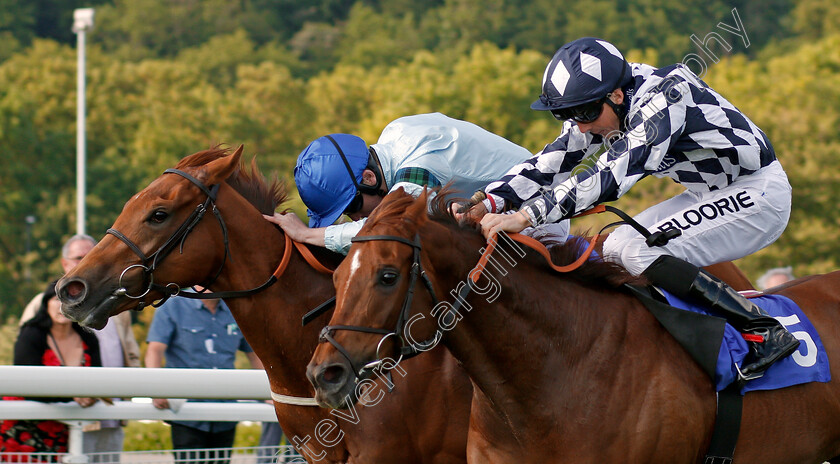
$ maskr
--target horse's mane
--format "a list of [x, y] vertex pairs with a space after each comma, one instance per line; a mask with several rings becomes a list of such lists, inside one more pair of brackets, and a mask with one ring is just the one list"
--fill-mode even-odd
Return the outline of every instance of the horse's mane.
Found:
[[[366, 222], [365, 227], [368, 229], [378, 226], [386, 226], [394, 229], [407, 235], [410, 230], [418, 230], [429, 217], [424, 214], [409, 214], [413, 206], [415, 211], [418, 208], [417, 203], [425, 200], [416, 199], [399, 188], [398, 190], [388, 195], [388, 201], [384, 201], [371, 213]], [[425, 198], [424, 194], [421, 198]]]
[[[285, 185], [276, 175], [272, 175], [271, 181], [267, 182], [265, 177], [258, 168], [255, 156], [251, 161], [249, 168], [242, 161], [235, 171], [226, 179], [227, 183], [263, 214], [273, 214], [276, 208], [286, 202], [288, 196]], [[192, 154], [183, 158], [175, 167], [176, 169], [195, 168], [200, 168], [210, 162], [222, 157], [229, 156], [231, 149], [219, 146], [218, 146]]]
[[[600, 281], [616, 287], [627, 283], [644, 285], [648, 282], [645, 278], [633, 276], [618, 264], [597, 259], [598, 260], [588, 260], [577, 269], [567, 274], [571, 277], [584, 282], [595, 282]], [[454, 190], [447, 186], [438, 191], [437, 196], [432, 199], [429, 206], [429, 217], [434, 221], [454, 229], [459, 229], [461, 233], [477, 233], [475, 224], [465, 223], [460, 223], [450, 214], [448, 206], [451, 202], [463, 200], [455, 197]], [[575, 262], [588, 243], [584, 236], [588, 235], [585, 231], [582, 235], [576, 236], [562, 243], [557, 242], [549, 248], [550, 255], [554, 263], [561, 266]], [[405, 208], [407, 202], [419, 201], [409, 197], [406, 199], [400, 198], [386, 205], [391, 214], [398, 219]], [[540, 257], [535, 259], [544, 259]]]

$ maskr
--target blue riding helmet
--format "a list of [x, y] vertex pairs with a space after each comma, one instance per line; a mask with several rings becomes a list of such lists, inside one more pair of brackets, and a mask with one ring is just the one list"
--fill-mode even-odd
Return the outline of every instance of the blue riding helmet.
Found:
[[532, 103], [531, 108], [537, 110], [554, 110], [573, 107], [600, 99], [617, 88], [622, 86], [632, 78], [630, 66], [617, 48], [609, 42], [595, 38], [581, 38], [566, 44], [556, 52], [545, 70], [542, 83], [542, 93], [537, 101]]
[[[307, 213], [310, 218], [309, 227], [323, 227], [331, 225], [343, 212], [355, 197], [358, 184], [362, 182], [362, 174], [368, 163], [369, 153], [367, 144], [359, 137], [347, 134], [332, 134], [328, 136], [323, 136], [310, 143], [299, 155], [294, 171], [295, 182], [302, 200], [308, 208]], [[339, 152], [338, 146], [346, 158], [347, 165]], [[352, 170], [353, 179], [349, 171]], [[335, 144], [331, 140], [331, 136]]]

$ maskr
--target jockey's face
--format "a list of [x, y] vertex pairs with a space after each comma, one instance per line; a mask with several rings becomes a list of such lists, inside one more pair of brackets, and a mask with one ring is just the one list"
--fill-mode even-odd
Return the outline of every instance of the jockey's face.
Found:
[[364, 218], [368, 217], [372, 212], [379, 204], [382, 200], [382, 196], [367, 194], [362, 194], [363, 202], [362, 206], [360, 210], [352, 214], [348, 215], [353, 221], [357, 221]]
[[[603, 136], [605, 136], [620, 129], [618, 116], [609, 104], [603, 103], [603, 107], [600, 116], [594, 121], [587, 123], [575, 122], [583, 134], [589, 132]], [[616, 104], [622, 104], [624, 96], [621, 89], [617, 89], [608, 95], [612, 102]]]

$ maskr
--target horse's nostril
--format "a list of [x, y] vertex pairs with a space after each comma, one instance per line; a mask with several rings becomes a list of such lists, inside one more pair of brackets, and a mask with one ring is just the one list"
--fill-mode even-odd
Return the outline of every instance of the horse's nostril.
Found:
[[79, 298], [84, 292], [85, 288], [84, 284], [78, 281], [70, 281], [61, 289], [61, 293], [69, 300], [75, 300]]
[[342, 382], [345, 375], [345, 370], [342, 366], [338, 365], [334, 365], [324, 369], [324, 370], [321, 376], [323, 382], [333, 384]]

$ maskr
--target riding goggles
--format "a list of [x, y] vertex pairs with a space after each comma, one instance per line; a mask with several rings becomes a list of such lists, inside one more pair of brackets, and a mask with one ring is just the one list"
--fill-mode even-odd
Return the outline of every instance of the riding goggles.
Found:
[[551, 114], [558, 120], [563, 121], [571, 119], [576, 122], [586, 124], [594, 122], [601, 114], [603, 110], [603, 105], [607, 97], [605, 96], [598, 100], [581, 104], [573, 107], [567, 108], [554, 109], [550, 110]]

